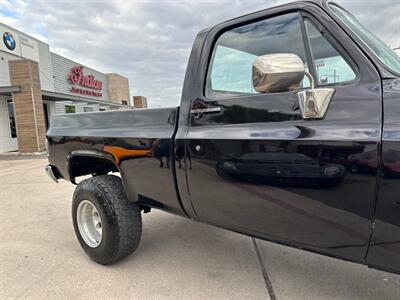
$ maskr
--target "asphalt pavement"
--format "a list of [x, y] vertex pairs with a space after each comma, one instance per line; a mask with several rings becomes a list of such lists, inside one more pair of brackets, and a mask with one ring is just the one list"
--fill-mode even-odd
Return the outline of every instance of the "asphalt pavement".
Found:
[[400, 276], [371, 269], [367, 267], [255, 239], [158, 211], [143, 215], [143, 232], [142, 241], [136, 252], [127, 259], [112, 266], [105, 267], [92, 262], [81, 249], [74, 234], [71, 217], [71, 198], [75, 186], [67, 182], [53, 183], [42, 170], [47, 160], [42, 157], [29, 158], [7, 157], [0, 158], [0, 299], [7, 299], [272, 299], [400, 299]]

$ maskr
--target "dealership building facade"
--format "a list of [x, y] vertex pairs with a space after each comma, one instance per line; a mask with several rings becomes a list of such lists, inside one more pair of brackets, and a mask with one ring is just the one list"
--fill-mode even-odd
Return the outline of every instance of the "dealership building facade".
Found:
[[101, 111], [116, 109], [131, 109], [130, 102], [129, 83], [127, 78], [116, 73], [106, 74], [54, 53], [50, 51], [49, 45], [0, 22], [0, 153], [15, 151], [22, 153], [42, 152], [45, 148], [45, 135], [52, 115], [58, 114]]

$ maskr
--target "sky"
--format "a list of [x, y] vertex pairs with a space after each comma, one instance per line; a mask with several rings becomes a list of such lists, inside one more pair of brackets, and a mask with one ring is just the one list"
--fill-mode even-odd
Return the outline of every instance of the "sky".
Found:
[[[84, 1], [0, 0], [0, 22], [4, 23], [31, 35], [49, 44], [51, 51], [67, 57], [80, 63], [106, 73], [118, 73], [129, 78], [131, 95], [146, 95], [150, 107], [179, 106], [186, 66], [194, 38], [200, 30], [238, 16], [292, 1], [278, 0], [221, 0], [171, 1], [167, 0], [137, 1]], [[337, 2], [356, 16], [365, 26], [392, 47], [400, 47], [400, 0], [337, 0]]]

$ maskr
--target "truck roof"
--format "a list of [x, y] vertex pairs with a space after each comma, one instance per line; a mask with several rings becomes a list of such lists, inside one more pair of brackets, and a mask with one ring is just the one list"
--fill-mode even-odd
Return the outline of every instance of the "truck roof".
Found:
[[213, 29], [215, 27], [222, 24], [235, 20], [239, 18], [253, 14], [258, 12], [271, 10], [274, 9], [288, 5], [295, 3], [313, 3], [323, 7], [324, 3], [325, 3], [329, 0], [305, 0], [301, 1], [296, 1], [290, 2], [283, 4], [275, 6], [269, 7], [268, 8], [256, 11], [226, 20], [222, 22], [206, 28], [202, 29], [198, 34], [206, 33]]

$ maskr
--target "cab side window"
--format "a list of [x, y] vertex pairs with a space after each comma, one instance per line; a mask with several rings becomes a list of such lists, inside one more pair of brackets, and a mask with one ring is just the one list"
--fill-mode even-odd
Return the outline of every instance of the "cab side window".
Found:
[[[268, 54], [287, 53], [297, 54], [302, 60], [306, 71], [312, 70], [308, 67], [313, 65], [313, 75], [317, 86], [321, 86], [348, 82], [356, 79], [356, 74], [349, 64], [345, 59], [308, 18], [302, 19], [300, 13], [296, 12], [270, 18], [235, 28], [221, 34], [215, 44], [208, 68], [205, 89], [206, 98], [215, 100], [242, 96], [260, 94], [253, 88], [252, 73], [252, 64], [257, 57]], [[299, 88], [310, 88], [310, 82], [305, 76]], [[306, 54], [305, 44], [311, 53]], [[313, 60], [307, 62], [307, 56]], [[303, 37], [303, 32], [307, 35]]]
[[311, 54], [316, 73], [316, 81], [318, 81], [318, 85], [326, 85], [346, 82], [354, 80], [356, 76], [353, 70], [347, 62], [329, 42], [307, 18], [305, 24], [308, 42], [310, 47]]
[[[235, 96], [257, 94], [253, 87], [252, 78], [252, 64], [256, 57], [267, 54], [280, 53], [293, 53], [298, 55], [302, 59], [305, 64], [306, 69], [308, 69], [304, 44], [301, 31], [301, 21], [299, 13], [291, 13], [284, 15], [278, 16], [232, 29], [223, 33], [216, 42], [208, 70], [205, 91], [206, 97], [210, 99], [217, 99], [230, 98]], [[303, 81], [305, 86], [309, 86], [308, 81]]]

